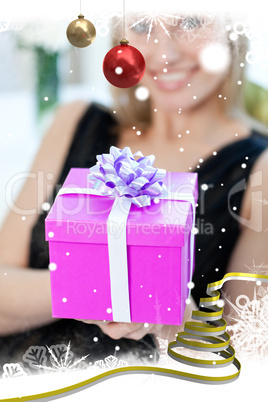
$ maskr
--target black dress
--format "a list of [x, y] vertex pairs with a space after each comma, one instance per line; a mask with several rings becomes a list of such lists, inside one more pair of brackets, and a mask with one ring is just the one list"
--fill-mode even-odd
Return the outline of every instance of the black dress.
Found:
[[[199, 186], [199, 200], [197, 210], [196, 225], [199, 231], [196, 237], [196, 248], [195, 269], [193, 277], [194, 287], [191, 293], [198, 305], [200, 297], [206, 296], [206, 288], [208, 283], [222, 278], [226, 270], [230, 256], [239, 236], [239, 224], [238, 219], [245, 186], [248, 180], [251, 169], [258, 157], [268, 145], [268, 139], [257, 132], [253, 131], [249, 137], [235, 142], [224, 147], [206, 160], [200, 163], [200, 167], [195, 170], [198, 174]], [[109, 355], [114, 355], [115, 349], [118, 357], [128, 354], [131, 360], [136, 357], [141, 362], [152, 362], [157, 360], [157, 352], [153, 337], [148, 335], [139, 341], [125, 339], [113, 340], [103, 334], [97, 326], [85, 324], [74, 320], [61, 320], [53, 324], [27, 333], [0, 339], [0, 363], [18, 361], [29, 346], [38, 345], [67, 344], [70, 340], [72, 350], [78, 358], [89, 354], [88, 361], [92, 363]], [[78, 124], [66, 161], [59, 178], [58, 184], [62, 185], [71, 167], [90, 167], [96, 164], [96, 154], [108, 153], [111, 145], [116, 145], [118, 136], [118, 125], [113, 115], [106, 109], [100, 105], [92, 104]], [[44, 220], [48, 212], [43, 212], [33, 228], [29, 256], [29, 267], [48, 269], [49, 260], [48, 245], [45, 239]], [[230, 197], [230, 204], [228, 208], [228, 196], [237, 183], [239, 189]], [[50, 202], [52, 203], [56, 193], [56, 189]], [[97, 343], [93, 340], [98, 338]]]

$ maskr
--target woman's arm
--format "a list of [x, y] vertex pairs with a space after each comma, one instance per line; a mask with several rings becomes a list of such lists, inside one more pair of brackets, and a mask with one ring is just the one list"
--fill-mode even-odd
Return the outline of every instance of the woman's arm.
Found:
[[84, 102], [76, 102], [60, 108], [53, 123], [47, 133], [38, 152], [29, 175], [17, 200], [9, 206], [10, 211], [2, 227], [0, 234], [0, 335], [4, 335], [22, 331], [52, 322], [49, 277], [49, 270], [34, 270], [27, 268], [31, 233], [32, 227], [36, 221], [42, 208], [42, 204], [48, 199], [57, 180], [69, 149], [77, 123], [84, 112], [87, 106]]
[[[238, 272], [257, 273], [259, 267], [259, 274], [268, 274], [268, 205], [266, 204], [268, 199], [268, 149], [258, 158], [250, 175], [248, 186], [244, 196], [241, 214], [241, 234], [231, 257], [227, 272]], [[247, 296], [252, 301], [254, 297], [254, 290], [257, 285], [253, 282], [248, 282], [235, 280], [226, 283], [223, 289], [226, 296], [231, 303], [235, 304], [238, 296], [243, 295]], [[224, 309], [225, 317], [232, 311], [232, 306], [226, 301]]]
[[33, 270], [16, 266], [7, 265], [1, 264], [0, 271], [0, 336], [7, 335], [18, 332], [26, 331], [26, 330], [47, 324], [53, 321], [51, 313], [50, 284], [49, 274], [48, 270]]

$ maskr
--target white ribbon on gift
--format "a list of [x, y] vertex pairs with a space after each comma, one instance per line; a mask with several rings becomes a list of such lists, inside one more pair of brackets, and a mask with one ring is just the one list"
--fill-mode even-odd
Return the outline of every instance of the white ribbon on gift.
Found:
[[[132, 203], [131, 198], [123, 197], [116, 197], [107, 220], [107, 227], [108, 247], [110, 278], [111, 294], [113, 321], [131, 323], [129, 293], [128, 269], [127, 256], [127, 242], [126, 238], [127, 232], [127, 222], [128, 216]], [[169, 192], [156, 198], [163, 199], [191, 202], [193, 216], [190, 237], [190, 277], [192, 278], [193, 271], [194, 251], [194, 234], [193, 230], [195, 223], [195, 201], [194, 197], [191, 193], [173, 192]], [[89, 188], [61, 188], [56, 196], [71, 194], [79, 194], [104, 196], [95, 189]], [[115, 238], [112, 228], [116, 224], [122, 229], [118, 231], [119, 235]]]

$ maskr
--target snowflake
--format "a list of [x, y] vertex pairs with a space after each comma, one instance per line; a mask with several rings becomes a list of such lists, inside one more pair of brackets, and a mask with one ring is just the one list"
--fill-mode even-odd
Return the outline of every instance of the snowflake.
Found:
[[3, 373], [2, 378], [6, 379], [11, 378], [13, 378], [27, 376], [27, 374], [24, 370], [22, 366], [18, 363], [8, 363], [3, 365]]
[[99, 36], [103, 36], [101, 37], [107, 36], [110, 30], [109, 27], [109, 21], [104, 19], [105, 18], [100, 18], [96, 20], [95, 25], [96, 31], [98, 35]]
[[256, 200], [262, 203], [264, 205], [268, 205], [268, 202], [265, 198], [263, 199]]
[[8, 20], [4, 21], [0, 21], [0, 32], [3, 32], [8, 31], [8, 30], [10, 26], [10, 21]]
[[[28, 363], [31, 368], [40, 369], [57, 372], [65, 372], [74, 370], [80, 368], [84, 368], [83, 364], [81, 364], [87, 357], [88, 355], [74, 361], [74, 355], [72, 351], [71, 352], [70, 341], [67, 347], [65, 344], [47, 346], [46, 348], [43, 346], [31, 346], [23, 356], [23, 360]], [[46, 366], [47, 358], [46, 353], [48, 350], [51, 366]]]
[[23, 356], [22, 357], [23, 361], [28, 364], [31, 368], [35, 369], [39, 366], [41, 365], [45, 365], [47, 361], [46, 352], [46, 348], [43, 346], [30, 346]]
[[155, 26], [155, 27], [159, 24], [161, 28], [162, 28], [166, 35], [170, 36], [169, 32], [165, 26], [166, 21], [167, 23], [167, 18], [174, 18], [174, 16], [173, 16], [157, 14], [151, 14], [143, 16], [140, 18], [130, 26], [130, 29], [135, 29], [139, 32], [143, 31], [148, 30], [147, 37], [147, 41], [149, 41], [153, 27]]
[[260, 265], [256, 265], [255, 262], [254, 258], [253, 260], [253, 265], [251, 266], [249, 266], [245, 264], [245, 268], [246, 266], [250, 272], [251, 273], [256, 274], [260, 274], [260, 275], [264, 274], [264, 276], [267, 272], [268, 265], [263, 265], [264, 263], [263, 261]]
[[207, 31], [202, 29], [212, 23], [213, 19], [213, 17], [209, 15], [203, 16], [205, 15], [197, 16], [199, 15], [195, 16], [187, 16], [181, 19], [180, 24], [178, 31], [180, 34], [181, 38], [185, 38], [187, 41], [191, 42], [193, 41], [197, 38], [203, 38], [207, 36]]
[[111, 20], [114, 16], [112, 12], [107, 11], [102, 13], [101, 17], [98, 15], [96, 15], [96, 18], [93, 18], [93, 22], [97, 32], [97, 35], [103, 37], [108, 35], [110, 31], [111, 21]]
[[[167, 352], [169, 343], [169, 340], [158, 337], [157, 338], [157, 339], [159, 347], [160, 358], [158, 364], [160, 367], [164, 366], [168, 366], [169, 368], [173, 368], [173, 366], [176, 370], [177, 363], [176, 360], [169, 356]], [[207, 359], [207, 360], [211, 359], [211, 352], [192, 350], [185, 347], [184, 348], [180, 346], [181, 352], [183, 354], [188, 357], [190, 357], [196, 359]]]
[[257, 291], [257, 296], [261, 298], [264, 298], [268, 293], [268, 285], [264, 286], [263, 284], [263, 286], [259, 286], [258, 290]]
[[[198, 28], [206, 26], [212, 22], [212, 18], [210, 15], [204, 16], [179, 16], [166, 14], [150, 13], [142, 16], [130, 26], [130, 29], [134, 29], [139, 33], [143, 33], [147, 32], [147, 41], [149, 41], [153, 29], [159, 25], [166, 35], [171, 38], [170, 32], [168, 26], [171, 27], [172, 31], [176, 33], [178, 32], [183, 36], [187, 36], [187, 40], [192, 40], [201, 34]], [[174, 27], [179, 28], [174, 30]]]
[[109, 370], [122, 367], [128, 366], [128, 364], [127, 362], [123, 360], [119, 360], [119, 359], [112, 355], [110, 355], [103, 360], [99, 360], [95, 362], [93, 367], [96, 367], [102, 369], [109, 369]]
[[161, 366], [165, 365], [169, 363], [170, 359], [169, 355], [167, 353], [169, 343], [168, 339], [165, 339], [157, 336], [156, 339], [158, 343], [159, 359], [159, 365]]
[[154, 308], [156, 311], [156, 321], [158, 322], [162, 322], [162, 319], [160, 311], [161, 311], [161, 305], [159, 301], [158, 294], [156, 293], [155, 301], [154, 304]]
[[165, 339], [157, 336], [156, 338], [159, 346], [159, 351], [160, 355], [166, 354], [167, 352], [169, 342], [168, 339]]
[[[264, 292], [263, 298], [257, 299], [256, 290], [255, 292], [254, 299], [250, 301], [246, 295], [240, 295], [236, 300], [236, 305], [231, 302], [226, 298], [225, 300], [229, 303], [233, 310], [227, 317], [227, 321], [232, 320], [231, 322], [235, 322], [234, 324], [227, 326], [227, 331], [231, 333], [231, 341], [235, 348], [237, 354], [254, 359], [267, 358], [268, 354], [268, 291]], [[240, 299], [243, 299], [247, 302], [241, 306]]]
[[[173, 326], [169, 326], [167, 331], [164, 336], [165, 336], [165, 338], [157, 336], [156, 335], [156, 340], [158, 344], [159, 359], [158, 364], [159, 366], [168, 365], [169, 367], [177, 364], [168, 354], [168, 347], [171, 339], [174, 340], [174, 331]], [[179, 331], [182, 330], [183, 332], [183, 327], [179, 328], [178, 326], [177, 330]]]
[[[263, 261], [260, 265], [256, 265], [255, 262], [255, 260], [253, 258], [253, 264], [254, 265], [250, 266], [245, 265], [251, 273], [256, 274], [262, 275], [266, 275], [267, 273], [268, 266], [263, 264]], [[261, 298], [265, 296], [268, 292], [268, 285], [262, 284], [262, 286], [259, 286], [257, 292], [257, 296], [261, 297]], [[255, 290], [256, 292], [256, 287]]]

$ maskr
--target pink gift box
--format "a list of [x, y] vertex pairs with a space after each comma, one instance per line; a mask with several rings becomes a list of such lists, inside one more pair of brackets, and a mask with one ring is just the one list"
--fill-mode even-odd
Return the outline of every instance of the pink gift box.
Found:
[[[113, 321], [107, 230], [107, 220], [115, 199], [103, 196], [74, 193], [58, 195], [46, 219], [46, 239], [49, 243], [52, 310], [53, 317]], [[186, 302], [189, 295], [188, 283], [191, 279], [191, 261], [194, 257], [190, 249], [190, 239], [193, 222], [192, 204], [188, 201], [161, 199], [146, 207], [140, 208], [132, 204], [128, 217], [126, 229], [129, 300], [131, 321], [135, 322], [176, 325], [182, 323]], [[196, 173], [178, 173], [168, 172], [164, 181], [169, 191], [192, 195], [196, 203], [198, 194]], [[88, 177], [89, 169], [72, 168], [62, 188], [86, 189], [91, 187]], [[113, 228], [115, 239], [121, 228], [116, 223]]]

